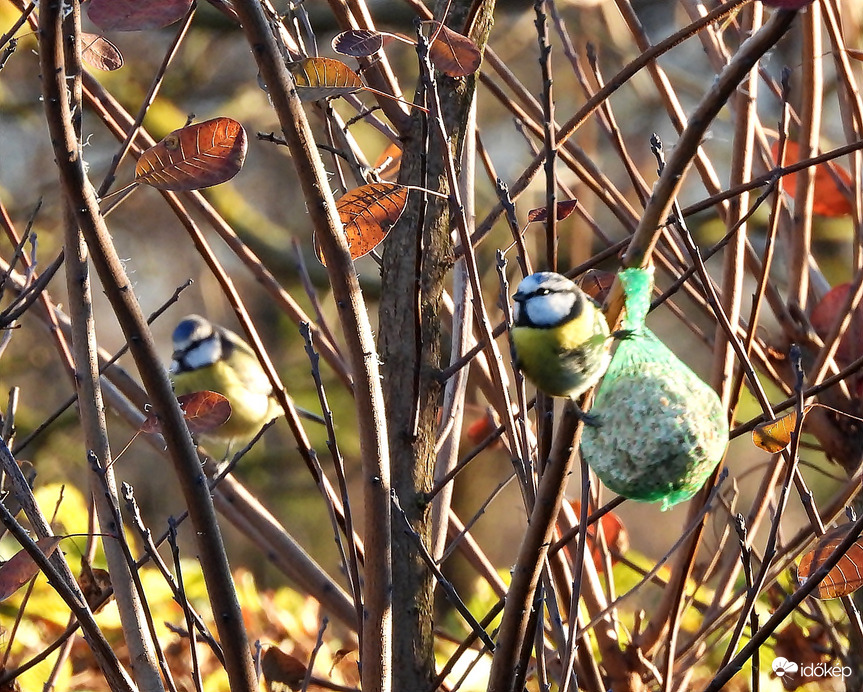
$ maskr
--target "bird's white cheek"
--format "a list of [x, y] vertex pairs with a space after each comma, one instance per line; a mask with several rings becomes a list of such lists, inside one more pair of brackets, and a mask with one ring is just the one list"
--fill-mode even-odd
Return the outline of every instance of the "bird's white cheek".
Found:
[[531, 299], [525, 306], [529, 318], [532, 323], [539, 326], [551, 326], [560, 322], [571, 312], [575, 296], [569, 293], [554, 293]]
[[195, 347], [186, 352], [183, 359], [187, 368], [193, 370], [211, 365], [221, 359], [222, 354], [220, 345], [216, 339], [208, 339], [198, 343]]
[[520, 316], [520, 304], [517, 302], [513, 302], [513, 322], [518, 323]]

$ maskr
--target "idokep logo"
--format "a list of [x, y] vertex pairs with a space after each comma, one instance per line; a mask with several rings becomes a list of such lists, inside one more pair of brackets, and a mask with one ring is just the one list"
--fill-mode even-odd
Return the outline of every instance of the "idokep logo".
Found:
[[775, 675], [780, 678], [798, 673], [799, 667], [797, 663], [790, 661], [783, 657], [777, 657], [772, 664], [772, 669]]
[[820, 678], [830, 678], [834, 677], [839, 678], [850, 677], [852, 669], [848, 666], [830, 666], [824, 663], [810, 664], [806, 664], [801, 668], [798, 664], [783, 657], [777, 657], [772, 664], [772, 669], [775, 675], [780, 678], [791, 676], [799, 672], [804, 680], [816, 680]]

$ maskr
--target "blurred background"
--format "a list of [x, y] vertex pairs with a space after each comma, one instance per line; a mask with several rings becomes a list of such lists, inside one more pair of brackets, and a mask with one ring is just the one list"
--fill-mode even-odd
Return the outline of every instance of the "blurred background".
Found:
[[[314, 256], [310, 226], [288, 150], [255, 136], [279, 131], [243, 35], [208, 3], [201, 3], [192, 27], [143, 125], [158, 139], [192, 119], [229, 116], [242, 122], [250, 138], [245, 167], [231, 182], [203, 192], [309, 314], [315, 314], [299, 279], [297, 251], [303, 255], [330, 326], [338, 327], [323, 271]], [[234, 316], [184, 230], [154, 189], [140, 186], [109, 217], [109, 227], [146, 315], [158, 308], [189, 278], [194, 282], [152, 327], [167, 365], [171, 352], [170, 333], [179, 319], [195, 311], [236, 331]], [[41, 201], [34, 225], [41, 267], [53, 260], [62, 245], [61, 200], [40, 101], [39, 65], [29, 34], [0, 71], [0, 199], [20, 232]], [[327, 511], [284, 423], [277, 423], [236, 470], [238, 476], [332, 574], [339, 570]], [[42, 321], [28, 312], [0, 359], [0, 401], [13, 385], [22, 389], [16, 420], [19, 441], [40, 425], [73, 391]], [[299, 332], [220, 240], [206, 226], [204, 231], [241, 294], [290, 394], [305, 408], [320, 410]], [[655, 131], [670, 150], [678, 135], [649, 76], [640, 73], [610, 100], [622, 138], [642, 175], [651, 185], [657, 168], [647, 141]], [[607, 81], [640, 52], [613, 1], [559, 2], [558, 9], [577, 53], [584, 56], [589, 44], [596, 50], [601, 71]], [[136, 113], [176, 31], [176, 26], [156, 31], [106, 34], [125, 56], [126, 65], [118, 71], [93, 73], [130, 113]], [[140, 438], [116, 462], [117, 477], [132, 484], [150, 527], [159, 531], [183, 506], [170, 466]], [[84, 484], [85, 450], [73, 406], [19, 453], [37, 467], [40, 483]], [[499, 177], [511, 185], [528, 163], [537, 145], [487, 89], [479, 86], [479, 134]], [[489, 44], [514, 74], [538, 96], [541, 82], [533, 10], [528, 4], [511, 1], [500, 4]], [[491, 505], [472, 530], [495, 564], [504, 569], [513, 562], [524, 523], [522, 499], [513, 483]], [[626, 502], [619, 510], [635, 549], [653, 561], [666, 552], [681, 529], [685, 507], [661, 514], [657, 506]], [[716, 76], [698, 38], [690, 38], [659, 61], [688, 113]], [[505, 450], [498, 447], [481, 455], [456, 483], [456, 509], [466, 521], [512, 469]], [[816, 220], [817, 261], [832, 286], [850, 278], [851, 223], [845, 218]], [[638, 210], [641, 204], [611, 143], [592, 117], [573, 139]], [[323, 374], [350, 478], [358, 476], [359, 463], [352, 401], [325, 364]], [[698, 373], [706, 375], [710, 351], [667, 310], [657, 310], [649, 324]], [[657, 42], [691, 21], [681, 2], [633, 0], [632, 4], [650, 39]], [[745, 499], [771, 457], [744, 437], [733, 442], [728, 452], [731, 480]], [[586, 99], [555, 34], [553, 58], [557, 117], [563, 123]], [[576, 266], [605, 246], [579, 216], [561, 222], [561, 266]], [[91, 113], [84, 113], [85, 153], [92, 180], [98, 184], [119, 145]], [[612, 243], [630, 233], [569, 171], [560, 176]], [[490, 307], [496, 304], [498, 289], [493, 253], [510, 245], [510, 231], [500, 222], [477, 250]], [[226, 528], [232, 565], [249, 565], [264, 586], [284, 581], [236, 531]], [[727, 174], [732, 134], [728, 111], [722, 111], [703, 146], [716, 167]], [[831, 62], [826, 55], [824, 149], [843, 143]], [[818, 501], [835, 491], [837, 469], [811, 451], [804, 474]], [[763, 68], [776, 79], [783, 68], [799, 69], [800, 40], [794, 29], [763, 62]], [[99, 345], [113, 353], [125, 342], [99, 287], [95, 289]], [[411, 34], [412, 13], [397, 2], [376, 2], [372, 9], [379, 29]], [[417, 70], [414, 48], [394, 42], [386, 50], [406, 94], [413, 92]], [[323, 0], [306, 2], [322, 56], [335, 56], [329, 44], [337, 29]], [[380, 271], [373, 256], [358, 261], [364, 293], [375, 324]], [[688, 220], [699, 242], [707, 247], [726, 231], [712, 210]], [[843, 28], [848, 45], [862, 46], [863, 9], [856, 0], [844, 2]], [[387, 146], [386, 138], [361, 121], [350, 129], [373, 164]], [[529, 209], [544, 205], [544, 181], [540, 178], [516, 203], [522, 223]], [[475, 192], [480, 220], [497, 201], [492, 183], [480, 173]], [[136, 432], [109, 411], [109, 428], [115, 455]], [[763, 89], [758, 110], [765, 124], [779, 121], [780, 100]], [[332, 470], [321, 426], [305, 425], [326, 470]], [[694, 175], [680, 200], [684, 206], [706, 196]], [[479, 394], [469, 394], [468, 424], [484, 416], [484, 402]], [[9, 2], [0, 2], [0, 32], [19, 16]], [[119, 167], [116, 189], [133, 179], [133, 162], [128, 159]], [[61, 272], [48, 287], [53, 299], [63, 305], [65, 290]], [[767, 210], [755, 215], [751, 233], [757, 248]], [[745, 399], [738, 415], [742, 421], [757, 412], [751, 401]], [[706, 535], [707, 550], [725, 526], [716, 525]], [[356, 113], [338, 99], [333, 106], [348, 119]], [[613, 271], [618, 265], [612, 258], [601, 267]], [[541, 248], [527, 232], [528, 248]], [[1, 254], [8, 259], [12, 250], [7, 242]], [[719, 268], [721, 254], [707, 266]], [[475, 443], [465, 438], [463, 454]], [[133, 368], [127, 355], [119, 363]]]

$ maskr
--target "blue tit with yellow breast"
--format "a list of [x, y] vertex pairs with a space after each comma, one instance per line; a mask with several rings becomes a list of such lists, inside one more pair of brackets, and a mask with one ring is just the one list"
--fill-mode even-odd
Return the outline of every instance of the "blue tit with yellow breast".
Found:
[[551, 396], [575, 399], [598, 382], [609, 366], [611, 341], [608, 325], [597, 303], [566, 277], [552, 272], [539, 272], [525, 277], [520, 283], [514, 296], [513, 323], [510, 333], [516, 364], [528, 379], [540, 390]]
[[[237, 334], [194, 313], [182, 319], [175, 328], [172, 337], [174, 350], [169, 371], [178, 395], [205, 390], [214, 391], [226, 397], [231, 405], [231, 416], [223, 425], [207, 435], [212, 438], [229, 443], [236, 441], [248, 442], [268, 421], [284, 413], [272, 395], [272, 385], [250, 346]], [[319, 421], [321, 418], [300, 410], [301, 414]]]

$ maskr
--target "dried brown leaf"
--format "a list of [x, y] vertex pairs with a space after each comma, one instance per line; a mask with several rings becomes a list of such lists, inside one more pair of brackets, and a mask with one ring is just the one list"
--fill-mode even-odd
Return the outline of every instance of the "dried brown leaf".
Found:
[[[820, 599], [831, 599], [851, 594], [863, 585], [863, 539], [858, 538], [819, 584], [813, 595]], [[828, 531], [820, 537], [813, 548], [803, 556], [798, 566], [798, 581], [802, 583], [828, 560], [836, 547], [844, 540], [853, 524], [848, 523]]]
[[434, 20], [429, 20], [422, 23], [430, 38], [436, 36], [429, 50], [429, 58], [436, 69], [448, 76], [456, 78], [476, 73], [482, 61], [482, 55], [475, 42], [465, 36]]
[[314, 101], [322, 99], [333, 98], [353, 93], [365, 87], [361, 79], [347, 64], [335, 59], [319, 57], [314, 57], [287, 64], [296, 82], [298, 94], [303, 101]]
[[[178, 396], [177, 399], [190, 432], [197, 434], [211, 432], [225, 423], [230, 417], [232, 412], [229, 400], [221, 394], [213, 391], [199, 391]], [[159, 417], [156, 413], [151, 413], [140, 426], [141, 433], [161, 433], [161, 425]]]
[[[40, 569], [31, 556], [26, 550], [21, 549], [0, 567], [0, 602], [6, 599], [39, 573]], [[53, 554], [63, 537], [57, 536], [49, 536], [37, 540], [36, 543], [44, 554], [49, 557]]]
[[140, 0], [89, 0], [87, 12], [91, 21], [102, 30], [133, 31], [156, 29], [170, 25], [185, 16], [192, 4], [193, 0], [148, 0], [144, 3]]
[[384, 40], [383, 36], [380, 32], [363, 29], [356, 29], [345, 31], [336, 35], [332, 40], [332, 46], [333, 50], [341, 54], [353, 57], [368, 57], [379, 51], [384, 46]]
[[295, 692], [301, 689], [306, 673], [306, 666], [297, 658], [283, 652], [275, 646], [270, 646], [263, 655], [261, 665], [268, 692], [284, 692], [287, 688]]
[[123, 56], [116, 46], [103, 36], [82, 32], [81, 35], [82, 58], [85, 62], [98, 69], [105, 71], [111, 71], [119, 69], [123, 66], [124, 62]]

